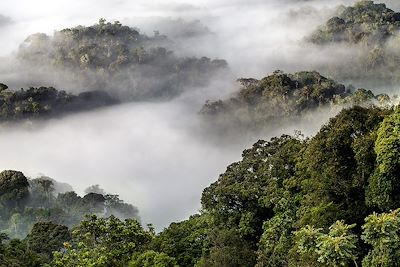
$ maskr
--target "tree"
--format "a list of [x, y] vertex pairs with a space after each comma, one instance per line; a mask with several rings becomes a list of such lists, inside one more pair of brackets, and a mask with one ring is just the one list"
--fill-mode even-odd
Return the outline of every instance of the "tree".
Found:
[[9, 220], [10, 224], [10, 229], [14, 236], [19, 236], [19, 229], [21, 224], [21, 214], [19, 213], [14, 213], [10, 218]]
[[342, 221], [338, 221], [329, 227], [329, 232], [325, 234], [320, 228], [316, 229], [311, 226], [307, 226], [294, 233], [295, 237], [295, 246], [300, 256], [300, 260], [301, 266], [325, 266], [329, 267], [350, 266], [353, 264], [357, 267], [357, 253], [358, 249], [357, 244], [357, 236], [351, 233], [350, 230], [355, 227], [355, 224], [351, 225], [347, 225]]
[[316, 228], [310, 225], [306, 225], [297, 231], [294, 232], [295, 245], [294, 246], [295, 251], [299, 254], [299, 261], [298, 259], [299, 266], [319, 266], [318, 259], [317, 248], [318, 240], [322, 234], [322, 228]]
[[0, 260], [1, 258], [0, 265], [2, 267], [18, 267], [23, 266], [36, 267], [40, 267], [45, 266], [46, 261], [38, 255], [32, 252], [28, 249], [25, 241], [16, 239], [12, 239], [5, 245], [2, 253], [0, 253]]
[[303, 195], [298, 213], [300, 225], [311, 225], [324, 228], [328, 227], [336, 221], [341, 220], [361, 225], [366, 214], [365, 189], [369, 183], [367, 178], [372, 170], [373, 166], [364, 167], [374, 161], [375, 155], [374, 150], [365, 150], [365, 147], [371, 147], [371, 143], [374, 142], [376, 128], [388, 112], [377, 108], [370, 108], [354, 107], [342, 111], [323, 126], [316, 136], [312, 138], [303, 152], [296, 166], [297, 176], [296, 184], [300, 187]]
[[202, 256], [203, 254], [203, 250], [207, 245], [208, 230], [210, 226], [209, 217], [206, 213], [201, 215], [193, 215], [187, 220], [176, 223], [172, 223], [158, 235], [153, 240], [150, 245], [151, 249], [167, 254], [169, 256], [174, 258], [179, 266], [195, 266]]
[[338, 221], [330, 227], [328, 234], [320, 236], [318, 240], [317, 247], [318, 261], [322, 263], [325, 266], [339, 267], [340, 266], [349, 266], [353, 263], [357, 267], [357, 258], [358, 249], [357, 244], [358, 240], [357, 236], [349, 232], [357, 225], [347, 225], [342, 221]]
[[212, 267], [247, 267], [254, 266], [256, 256], [255, 252], [249, 243], [244, 240], [240, 235], [237, 230], [231, 229], [220, 228], [218, 229], [214, 229], [209, 233], [207, 242], [210, 247], [201, 260], [197, 264], [197, 266]]
[[86, 194], [82, 199], [82, 202], [88, 214], [89, 213], [99, 213], [104, 211], [105, 198], [102, 194], [92, 193], [88, 193], [90, 194]]
[[132, 260], [129, 263], [129, 267], [178, 267], [178, 266], [175, 259], [171, 257], [164, 253], [160, 253], [153, 251], [147, 251], [145, 252], [140, 254], [134, 255]]
[[263, 229], [264, 231], [260, 239], [258, 246], [256, 267], [274, 267], [287, 266], [291, 259], [291, 253], [289, 253], [294, 244], [293, 236], [293, 232], [295, 229], [295, 224], [296, 218], [295, 214], [296, 208], [292, 201], [284, 198], [280, 202], [281, 207], [274, 209], [276, 214], [270, 219], [263, 223]]
[[60, 193], [58, 194], [57, 199], [58, 204], [64, 207], [65, 209], [70, 210], [76, 210], [81, 206], [82, 202], [82, 198], [75, 193], [77, 192], [71, 191], [70, 192]]
[[80, 266], [125, 266], [130, 259], [133, 253], [144, 251], [144, 247], [150, 242], [154, 234], [148, 231], [145, 231], [137, 221], [133, 219], [128, 219], [123, 222], [112, 216], [108, 218], [99, 218], [95, 215], [91, 215], [86, 217], [72, 233], [72, 242], [65, 244], [66, 253], [56, 252], [54, 254], [53, 266], [67, 267]]
[[22, 172], [10, 170], [7, 170], [0, 173], [0, 202], [2, 202], [13, 207], [19, 204], [20, 201], [28, 196], [29, 192], [28, 188], [29, 184], [27, 179]]
[[105, 191], [97, 184], [95, 185], [90, 186], [84, 190], [85, 194], [94, 193], [99, 194], [106, 195]]
[[124, 203], [124, 201], [120, 199], [118, 195], [106, 194], [108, 195], [104, 195], [105, 200], [104, 204], [105, 208], [105, 216], [110, 216], [112, 215], [117, 216], [122, 219], [134, 218], [138, 218], [138, 211], [137, 207], [127, 203]]
[[294, 175], [296, 158], [303, 145], [301, 141], [288, 135], [284, 135], [278, 138], [273, 138], [269, 141], [263, 141], [261, 140], [254, 144], [252, 148], [244, 151], [242, 160], [229, 166], [224, 174], [220, 175], [218, 181], [212, 184], [202, 192], [202, 203], [204, 210], [210, 213], [215, 221], [216, 225], [223, 225], [229, 228], [236, 228], [244, 238], [255, 244], [263, 232], [262, 228], [263, 222], [273, 216], [273, 209], [282, 195], [285, 182]]
[[70, 241], [71, 237], [69, 230], [66, 226], [55, 224], [51, 222], [39, 222], [34, 224], [31, 231], [26, 238], [28, 248], [35, 253], [42, 254], [49, 259], [51, 259], [53, 251], [58, 251], [62, 248], [64, 243]]
[[372, 247], [367, 256], [363, 260], [363, 266], [376, 267], [386, 267], [399, 266], [400, 258], [400, 208], [389, 213], [384, 213], [380, 214], [374, 213], [370, 215], [365, 219], [365, 223], [362, 227], [363, 230], [362, 239]]
[[5, 90], [8, 89], [8, 86], [2, 83], [0, 83], [0, 92]]
[[377, 207], [381, 210], [386, 211], [392, 208], [400, 207], [400, 197], [398, 193], [400, 189], [400, 107], [397, 107], [393, 114], [385, 118], [381, 124], [377, 132], [377, 138], [375, 143], [376, 163], [375, 172], [370, 176], [367, 196], [367, 202], [370, 206]]
[[46, 207], [50, 207], [51, 195], [52, 197], [51, 192], [54, 191], [54, 182], [50, 179], [46, 177], [42, 177], [34, 180], [40, 185], [41, 189], [45, 195], [46, 199], [47, 199], [47, 203]]

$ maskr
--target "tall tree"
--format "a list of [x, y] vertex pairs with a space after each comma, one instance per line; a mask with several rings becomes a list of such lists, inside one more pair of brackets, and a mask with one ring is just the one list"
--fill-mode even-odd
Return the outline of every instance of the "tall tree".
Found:
[[398, 193], [400, 189], [400, 107], [398, 106], [392, 115], [388, 116], [384, 119], [377, 132], [377, 138], [375, 143], [376, 161], [376, 168], [369, 181], [368, 190], [368, 200], [369, 205], [380, 208], [380, 210], [387, 211], [392, 208], [396, 208], [400, 206], [400, 196]]

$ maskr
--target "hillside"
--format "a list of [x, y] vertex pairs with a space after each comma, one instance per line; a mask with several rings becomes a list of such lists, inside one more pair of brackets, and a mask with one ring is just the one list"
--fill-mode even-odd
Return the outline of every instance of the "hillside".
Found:
[[374, 3], [374, 1], [365, 0], [356, 2], [353, 6], [345, 7], [340, 10], [338, 15], [329, 19], [326, 24], [312, 34], [310, 41], [317, 44], [326, 44], [334, 42], [344, 42], [358, 44], [359, 42], [368, 46], [381, 45], [385, 43], [389, 38], [395, 36], [400, 28], [400, 14], [386, 7], [386, 4]]
[[[400, 200], [398, 195], [400, 176], [400, 107], [386, 109], [354, 107], [344, 110], [326, 123], [314, 137], [304, 139], [299, 136], [284, 135], [267, 141], [260, 140], [243, 152], [243, 159], [230, 165], [218, 180], [203, 190], [201, 214], [191, 216], [188, 220], [172, 224], [157, 235], [149, 225], [146, 230], [135, 220], [130, 219], [122, 221], [114, 217], [100, 218], [94, 215], [86, 218], [70, 232], [61, 226], [53, 223], [35, 224], [26, 239], [0, 243], [2, 262], [26, 266], [39, 266], [45, 262], [51, 262], [52, 266], [162, 266], [166, 267], [183, 266], [279, 266], [395, 266], [400, 261], [398, 239], [400, 235]], [[27, 183], [20, 172], [2, 172], [1, 177], [12, 177], [11, 181], [2, 179], [1, 190], [9, 190], [7, 201], [13, 201], [15, 210], [19, 207], [18, 200], [28, 193], [26, 189]], [[38, 242], [45, 242], [48, 246], [40, 247]]]
[[[7, 16], [0, 15], [0, 31], [3, 37], [0, 56], [0, 267], [400, 267], [400, 0], [384, 0], [386, 4], [368, 0], [170, 1], [54, 1], [43, 6], [36, 2], [3, 0], [0, 4]], [[100, 20], [92, 25], [82, 25], [61, 29], [65, 25], [96, 20], [103, 15], [125, 22]], [[33, 33], [39, 31], [47, 32], [58, 27], [53, 33]]]
[[88, 90], [105, 90], [113, 96], [125, 101], [130, 100], [159, 99], [172, 98], [193, 87], [206, 85], [217, 75], [227, 67], [227, 63], [223, 60], [216, 59], [212, 60], [206, 57], [199, 58], [191, 57], [178, 57], [166, 47], [170, 41], [164, 36], [157, 33], [152, 37], [140, 34], [138, 30], [121, 24], [117, 21], [113, 23], [100, 19], [99, 23], [92, 26], [80, 26], [56, 31], [52, 37], [41, 33], [30, 35], [20, 47], [18, 54], [18, 58], [23, 65], [32, 67], [41, 75], [46, 77], [46, 73], [54, 73], [68, 79], [68, 86], [74, 85], [78, 88], [82, 87]]
[[375, 103], [387, 104], [390, 103], [390, 98], [386, 95], [379, 95], [375, 96], [372, 92], [364, 89], [359, 89], [355, 91], [350, 87], [346, 89], [345, 86], [321, 75], [317, 72], [309, 72], [305, 71], [292, 74], [287, 74], [280, 71], [276, 71], [271, 75], [267, 76], [259, 80], [251, 78], [243, 79], [238, 79], [242, 87], [228, 100], [209, 101], [205, 104], [200, 112], [205, 120], [213, 125], [214, 127], [232, 129], [260, 130], [269, 125], [277, 123], [283, 124], [286, 121], [293, 121], [308, 113], [324, 107], [329, 108], [332, 106], [341, 107], [356, 105], [367, 105]]
[[105, 91], [90, 91], [81, 93], [78, 95], [69, 94], [64, 91], [59, 91], [51, 87], [44, 87], [15, 90], [10, 90], [7, 85], [0, 83], [0, 122], [10, 122], [24, 120], [41, 119], [59, 116], [70, 113], [90, 110], [119, 103], [115, 99], [111, 98]]
[[1, 233], [5, 233], [12, 238], [23, 238], [28, 234], [35, 223], [50, 221], [57, 224], [61, 224], [70, 227], [77, 225], [88, 214], [96, 214], [101, 217], [107, 217], [113, 215], [122, 219], [129, 218], [138, 218], [138, 209], [132, 205], [126, 203], [116, 195], [106, 193], [97, 185], [87, 188], [85, 196], [81, 197], [68, 185], [62, 184], [51, 178], [44, 176], [33, 179], [28, 178], [21, 172], [12, 170], [0, 171], [0, 225]]
[[341, 60], [330, 59], [329, 62], [315, 67], [340, 81], [347, 81], [364, 84], [370, 84], [380, 87], [392, 87], [396, 85], [400, 79], [400, 74], [397, 67], [400, 59], [400, 55], [398, 52], [399, 45], [400, 14], [388, 8], [384, 4], [366, 0], [356, 2], [353, 6], [343, 7], [339, 8], [337, 14], [329, 19], [325, 24], [318, 27], [311, 35], [306, 37], [307, 43], [315, 45], [317, 49], [326, 49], [335, 51]]

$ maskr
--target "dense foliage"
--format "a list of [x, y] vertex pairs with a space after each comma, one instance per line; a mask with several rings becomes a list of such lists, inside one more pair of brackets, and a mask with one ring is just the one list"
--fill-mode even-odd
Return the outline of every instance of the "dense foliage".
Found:
[[212, 60], [208, 58], [180, 57], [175, 56], [173, 52], [162, 46], [168, 44], [166, 37], [159, 34], [151, 37], [139, 33], [137, 29], [122, 25], [117, 21], [113, 23], [100, 19], [99, 23], [89, 27], [82, 26], [56, 31], [52, 37], [41, 33], [29, 36], [21, 46], [18, 55], [23, 64], [35, 66], [43, 66], [43, 71], [48, 73], [61, 72], [68, 80], [69, 87], [74, 84], [89, 89], [97, 90], [102, 89], [123, 100], [131, 99], [166, 98], [174, 97], [189, 88], [195, 86], [206, 85], [219, 70], [225, 69], [227, 65], [224, 60]]
[[[147, 230], [134, 219], [121, 220], [113, 216], [100, 217], [95, 215], [87, 216], [69, 231], [55, 221], [36, 223], [25, 239], [7, 241], [7, 235], [1, 234], [0, 256], [7, 266], [42, 266], [46, 263], [56, 266], [157, 266], [164, 267], [187, 266], [239, 266], [277, 267], [342, 266], [397, 266], [400, 259], [400, 248], [398, 240], [400, 235], [400, 204], [398, 198], [400, 132], [399, 121], [400, 107], [384, 108], [356, 106], [342, 111], [335, 117], [329, 120], [314, 137], [307, 139], [285, 135], [266, 141], [261, 140], [243, 152], [243, 159], [230, 165], [218, 180], [202, 191], [202, 212], [182, 222], [174, 223], [157, 235], [149, 225]], [[22, 200], [29, 194], [27, 180], [21, 172], [7, 171], [0, 174], [3, 201], [13, 200], [10, 222], [12, 227], [18, 227], [18, 221], [23, 215], [12, 213], [23, 208]], [[91, 186], [83, 199], [72, 192], [57, 195], [57, 200], [76, 212], [77, 206], [89, 203], [93, 213], [108, 206], [95, 206], [104, 199], [109, 199], [98, 186]], [[37, 184], [31, 188], [42, 188], [41, 201], [32, 199], [32, 203], [39, 201], [43, 206], [53, 203], [50, 183], [43, 180], [31, 180]]]
[[[346, 266], [385, 267], [400, 266], [400, 106], [393, 105], [393, 100], [387, 94], [375, 95], [369, 90], [347, 87], [314, 71], [289, 74], [278, 71], [262, 79], [238, 79], [243, 88], [228, 100], [207, 102], [200, 112], [208, 121], [223, 129], [259, 130], [266, 126], [271, 127], [286, 120], [296, 120], [308, 112], [333, 106], [345, 109], [322, 126], [316, 136], [305, 138], [300, 133], [295, 136], [284, 135], [266, 140], [260, 140], [243, 152], [241, 160], [228, 166], [216, 181], [203, 190], [200, 212], [183, 221], [173, 223], [156, 235], [152, 225], [143, 227], [138, 219], [137, 208], [106, 192], [97, 185], [89, 186], [82, 198], [68, 186], [47, 177], [29, 179], [22, 172], [11, 170], [0, 171], [0, 267], [28, 266], [81, 267], [173, 267], [180, 266], [211, 267], [331, 267]], [[80, 26], [55, 32], [54, 36], [36, 34], [28, 37], [18, 52], [19, 60], [28, 67], [37, 66], [38, 72], [57, 71], [71, 79], [70, 86], [78, 85], [95, 90], [75, 95], [49, 87], [9, 90], [7, 85], [0, 83], [0, 122], [59, 115], [68, 112], [90, 109], [116, 103], [113, 97], [128, 100], [174, 97], [193, 86], [206, 85], [217, 72], [226, 67], [226, 61], [178, 57], [168, 50], [168, 38], [157, 33], [151, 38], [133, 28], [101, 19], [98, 24], [88, 27]], [[372, 1], [360, 1], [351, 7], [345, 7], [308, 39], [317, 46], [342, 44], [362, 47], [368, 53], [359, 66], [368, 75], [371, 71], [383, 77], [376, 69], [380, 67], [394, 75], [400, 58], [390, 48], [400, 29], [400, 14]]]
[[[228, 167], [227, 171], [213, 184], [204, 190], [202, 200], [204, 216], [209, 216], [209, 234], [203, 252], [203, 266], [351, 266], [360, 265], [363, 258], [365, 262], [383, 261], [375, 250], [370, 251], [366, 258], [370, 247], [361, 241], [361, 236], [368, 244], [372, 244], [366, 237], [379, 239], [373, 242], [384, 242], [372, 233], [368, 233], [365, 229], [375, 229], [370, 224], [374, 215], [369, 215], [374, 211], [390, 212], [390, 209], [399, 208], [399, 204], [377, 206], [370, 198], [396, 199], [398, 191], [393, 188], [400, 174], [397, 170], [399, 164], [397, 152], [400, 141], [400, 130], [393, 121], [398, 122], [399, 107], [392, 111], [384, 109], [355, 107], [343, 111], [325, 125], [315, 137], [303, 140], [288, 136], [257, 142], [253, 147], [243, 153], [243, 160]], [[377, 176], [375, 172], [380, 172], [382, 161], [387, 163], [388, 176]], [[374, 193], [376, 178], [386, 197], [380, 192]], [[391, 144], [381, 151], [382, 138]], [[394, 244], [393, 251], [387, 253], [394, 257], [399, 252]], [[390, 264], [384, 265], [371, 265], [364, 263], [364, 266], [395, 266]], [[377, 249], [385, 249], [376, 244]], [[387, 126], [391, 129], [383, 131]]]
[[324, 26], [317, 30], [310, 38], [311, 41], [318, 44], [337, 42], [362, 43], [366, 45], [371, 46], [384, 43], [388, 38], [396, 35], [400, 27], [400, 14], [386, 7], [386, 5], [380, 3], [375, 4], [374, 1], [365, 0], [356, 2], [353, 6], [347, 7], [342, 9], [337, 16], [329, 19]]
[[150, 231], [145, 231], [137, 221], [133, 219], [127, 219], [124, 222], [113, 216], [106, 219], [93, 215], [88, 217], [79, 224], [72, 232], [73, 238], [72, 243], [65, 243], [66, 251], [55, 253], [54, 266], [61, 266], [59, 267], [70, 266], [125, 266], [134, 252], [142, 252], [146, 244], [151, 240], [153, 233]]
[[82, 93], [78, 95], [69, 94], [64, 91], [59, 91], [51, 87], [42, 87], [36, 88], [32, 87], [26, 90], [22, 89], [18, 90], [10, 90], [7, 85], [0, 83], [0, 122], [9, 121], [13, 121], [25, 119], [43, 118], [57, 116], [67, 113], [93, 109], [114, 104], [118, 102], [112, 98], [104, 91], [90, 91]]
[[317, 46], [317, 48], [324, 47], [330, 49], [346, 51], [347, 59], [346, 58], [325, 66], [319, 66], [321, 70], [340, 80], [363, 81], [367, 80], [372, 83], [376, 84], [389, 86], [396, 85], [400, 78], [400, 74], [397, 67], [400, 59], [400, 55], [398, 52], [400, 38], [399, 34], [400, 26], [400, 13], [394, 11], [386, 7], [386, 5], [367, 0], [358, 1], [352, 6], [339, 8], [338, 12], [309, 36], [306, 39]]
[[[0, 173], [0, 229], [9, 236], [22, 238], [26, 236], [33, 227], [33, 232], [39, 227], [49, 229], [46, 231], [52, 231], [50, 226], [35, 224], [36, 222], [49, 221], [58, 224], [65, 225], [70, 227], [79, 224], [86, 214], [98, 214], [99, 216], [106, 217], [113, 215], [123, 219], [128, 218], [138, 218], [138, 212], [137, 208], [120, 200], [118, 195], [94, 193], [91, 187], [86, 195], [82, 197], [78, 196], [74, 191], [65, 191], [71, 189], [62, 185], [47, 177], [42, 177], [35, 179], [29, 179], [25, 177], [23, 173], [16, 171], [4, 171]], [[51, 242], [47, 242], [49, 246]]]
[[323, 76], [317, 72], [299, 72], [292, 74], [287, 74], [280, 71], [276, 71], [272, 74], [260, 80], [249, 78], [237, 80], [242, 84], [241, 88], [234, 96], [227, 100], [209, 101], [205, 104], [200, 112], [208, 122], [219, 128], [236, 128], [234, 129], [258, 130], [275, 123], [281, 124], [285, 121], [293, 121], [298, 119], [309, 112], [320, 108], [334, 106], [342, 106], [363, 105], [380, 104], [385, 105], [389, 104], [391, 100], [387, 94], [375, 95], [369, 90], [359, 89], [352, 91], [351, 87], [347, 88], [343, 85]]

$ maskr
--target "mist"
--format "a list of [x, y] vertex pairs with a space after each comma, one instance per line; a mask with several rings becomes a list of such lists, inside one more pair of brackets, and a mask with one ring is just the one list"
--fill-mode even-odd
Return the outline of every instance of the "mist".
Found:
[[[168, 36], [172, 41], [169, 45], [179, 56], [203, 56], [228, 60], [230, 74], [215, 78], [206, 88], [192, 88], [172, 101], [129, 103], [30, 124], [0, 127], [0, 146], [5, 153], [0, 153], [0, 169], [17, 169], [32, 177], [43, 174], [62, 182], [70, 184], [80, 193], [90, 185], [98, 184], [108, 192], [119, 194], [122, 200], [137, 206], [143, 223], [153, 223], [159, 230], [174, 221], [183, 220], [200, 209], [200, 198], [202, 190], [219, 177], [230, 163], [240, 160], [242, 151], [260, 138], [265, 139], [285, 133], [293, 134], [296, 129], [307, 135], [315, 134], [320, 126], [339, 111], [328, 109], [314, 113], [294, 124], [271, 128], [259, 133], [247, 135], [231, 143], [227, 132], [223, 137], [217, 136], [203, 124], [198, 112], [206, 100], [226, 98], [238, 90], [235, 79], [241, 77], [262, 78], [278, 68], [288, 72], [308, 70], [332, 63], [350, 63], [357, 51], [340, 47], [321, 49], [304, 45], [304, 38], [334, 14], [338, 5], [354, 3], [349, 0], [313, 0], [307, 1], [285, 0], [213, 1], [209, 0], [165, 1], [89, 0], [80, 2], [40, 0], [36, 1], [20, 0], [2, 0], [0, 4], [0, 32], [2, 36], [0, 55], [3, 63], [0, 69], [0, 82], [14, 81], [18, 78], [26, 87], [35, 84], [58, 86], [61, 90], [68, 81], [68, 77], [55, 80], [51, 73], [40, 78], [23, 73], [13, 63], [14, 57], [20, 45], [28, 35], [39, 32], [51, 35], [55, 30], [82, 25], [91, 25], [103, 17], [110, 21], [117, 20], [126, 25], [140, 29], [145, 34], [152, 35], [155, 30]], [[400, 8], [396, 1], [387, 1], [389, 7]]]
[[[78, 25], [91, 25], [101, 17], [105, 18], [110, 21], [117, 20], [124, 24], [138, 28], [145, 34], [152, 35], [154, 30], [158, 30], [162, 34], [172, 37], [182, 54], [223, 58], [228, 61], [235, 74], [245, 76], [260, 76], [282, 67], [289, 67], [295, 62], [300, 63], [298, 51], [300, 40], [328, 18], [339, 4], [348, 4], [354, 2], [349, 0], [327, 1], [256, 1], [219, 1], [201, 0], [175, 1], [168, 3], [161, 1], [135, 1], [134, 5], [127, 1], [85, 1], [81, 3], [71, 3], [61, 0], [56, 4], [50, 1], [43, 0], [32, 3], [26, 0], [19, 0], [10, 4], [7, 0], [0, 3], [0, 13], [10, 17], [14, 20], [13, 27], [2, 32], [3, 38], [8, 40], [0, 53], [4, 56], [17, 49], [26, 37], [32, 33], [41, 32], [51, 35], [53, 31]], [[294, 66], [286, 71], [291, 71], [297, 67]], [[298, 68], [304, 64], [295, 64]], [[26, 7], [21, 11], [20, 6]]]
[[[357, 48], [345, 47], [338, 45], [322, 48], [305, 43], [304, 39], [314, 31], [336, 12], [339, 5], [352, 5], [357, 0], [338, 0], [334, 1], [318, 0], [301, 1], [297, 0], [273, 1], [215, 1], [205, 0], [199, 1], [191, 0], [166, 3], [162, 1], [135, 1], [135, 5], [127, 1], [95, 1], [89, 0], [82, 3], [69, 3], [65, 1], [52, 2], [43, 0], [33, 3], [25, 0], [19, 0], [11, 4], [6, 1], [0, 4], [0, 14], [7, 16], [12, 23], [5, 27], [0, 27], [0, 31], [5, 41], [0, 52], [0, 56], [7, 57], [16, 52], [27, 36], [40, 32], [50, 35], [56, 30], [82, 25], [93, 25], [100, 17], [112, 21], [120, 21], [122, 24], [137, 28], [142, 33], [152, 37], [155, 31], [167, 36], [170, 41], [166, 46], [178, 56], [193, 56], [226, 59], [233, 74], [226, 79], [242, 77], [261, 78], [278, 69], [290, 72], [305, 70], [318, 70], [331, 76], [329, 65], [346, 66], [357, 63], [361, 55], [366, 53]], [[72, 90], [71, 79], [55, 71], [49, 74], [48, 70], [38, 74], [36, 69], [31, 73], [11, 62], [0, 67], [0, 80], [21, 87], [42, 85], [55, 86], [62, 89]], [[339, 82], [352, 83], [356, 86], [380, 91], [375, 84], [359, 80], [345, 79]], [[396, 1], [387, 0], [388, 7], [395, 9], [400, 8]], [[20, 6], [28, 7], [21, 11]], [[21, 81], [17, 85], [16, 80]]]
[[122, 199], [139, 207], [142, 220], [148, 223], [152, 222], [157, 226], [165, 226], [172, 220], [182, 219], [198, 208], [201, 189], [208, 185], [229, 163], [239, 158], [229, 148], [217, 147], [195, 139], [185, 129], [194, 123], [182, 116], [183, 110], [177, 104], [153, 104], [145, 103], [124, 105], [114, 108], [81, 115], [71, 116], [61, 120], [47, 122], [43, 125], [35, 125], [34, 129], [16, 128], [0, 133], [0, 145], [3, 151], [10, 151], [6, 154], [2, 152], [0, 168], [21, 170], [27, 175], [35, 177], [41, 172], [60, 181], [69, 183], [81, 193], [83, 189], [93, 184], [99, 184], [109, 192], [119, 193]]
[[239, 142], [233, 143], [229, 142], [229, 132], [223, 138], [211, 135], [203, 126], [195, 110], [186, 96], [174, 101], [165, 103], [132, 103], [81, 114], [72, 115], [59, 119], [55, 119], [40, 123], [19, 125], [0, 132], [0, 146], [5, 153], [0, 153], [0, 169], [16, 169], [31, 177], [35, 177], [42, 174], [71, 185], [80, 194], [90, 185], [98, 184], [108, 192], [119, 194], [122, 199], [138, 207], [142, 223], [153, 223], [159, 231], [173, 221], [183, 220], [200, 209], [200, 197], [203, 189], [218, 178], [219, 174], [224, 172], [228, 165], [241, 159], [241, 152], [260, 138], [269, 138], [283, 133], [294, 134], [294, 130], [300, 130], [307, 135], [315, 134], [321, 124], [339, 111], [335, 110], [311, 115], [302, 122], [295, 124], [272, 129], [270, 131], [244, 137]]

